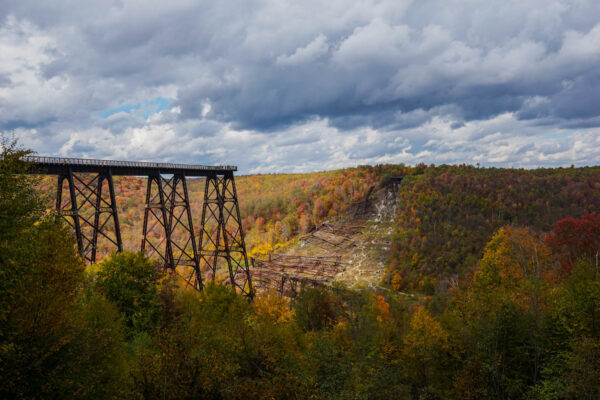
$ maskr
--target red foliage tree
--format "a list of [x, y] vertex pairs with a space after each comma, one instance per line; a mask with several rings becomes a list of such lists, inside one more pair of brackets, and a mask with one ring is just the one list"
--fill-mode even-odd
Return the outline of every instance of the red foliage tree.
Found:
[[576, 260], [583, 256], [596, 257], [600, 249], [600, 214], [596, 213], [591, 213], [579, 219], [569, 217], [559, 220], [552, 231], [546, 238], [546, 242], [558, 257], [565, 272], [569, 272], [573, 269], [573, 265]]

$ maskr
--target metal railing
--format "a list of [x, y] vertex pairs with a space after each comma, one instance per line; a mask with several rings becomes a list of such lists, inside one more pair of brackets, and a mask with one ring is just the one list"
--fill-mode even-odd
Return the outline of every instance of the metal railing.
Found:
[[151, 162], [121, 161], [90, 159], [70, 158], [37, 156], [25, 156], [21, 159], [24, 161], [41, 164], [62, 165], [82, 165], [89, 166], [112, 167], [141, 168], [173, 169], [188, 170], [212, 170], [217, 171], [228, 170], [233, 171], [238, 170], [236, 166], [225, 165], [219, 166], [194, 165], [190, 164], [159, 163]]

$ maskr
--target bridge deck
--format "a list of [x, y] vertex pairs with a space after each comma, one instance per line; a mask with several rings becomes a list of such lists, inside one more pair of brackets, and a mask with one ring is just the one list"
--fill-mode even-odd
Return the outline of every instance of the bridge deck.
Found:
[[230, 173], [237, 170], [237, 166], [214, 166], [183, 164], [144, 162], [86, 159], [34, 156], [25, 156], [22, 160], [32, 163], [34, 168], [34, 172], [45, 174], [55, 175], [66, 174], [70, 168], [72, 172], [89, 173], [96, 173], [110, 169], [112, 175], [124, 175], [137, 176], [161, 174], [182, 174], [186, 176], [206, 176], [218, 174]]

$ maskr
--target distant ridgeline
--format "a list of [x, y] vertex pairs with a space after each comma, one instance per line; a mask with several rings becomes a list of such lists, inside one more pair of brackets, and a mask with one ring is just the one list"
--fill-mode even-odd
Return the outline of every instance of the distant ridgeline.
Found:
[[600, 211], [600, 167], [541, 169], [532, 170], [514, 169], [478, 168], [463, 165], [430, 167], [421, 165], [411, 169], [410, 174], [403, 180], [399, 194], [399, 208], [394, 243], [385, 280], [397, 290], [407, 290], [414, 289], [431, 293], [442, 291], [448, 286], [448, 280], [460, 281], [476, 266], [486, 244], [497, 229], [503, 226], [527, 226], [534, 231], [549, 233], [558, 220], [567, 217], [579, 218], [589, 213]]

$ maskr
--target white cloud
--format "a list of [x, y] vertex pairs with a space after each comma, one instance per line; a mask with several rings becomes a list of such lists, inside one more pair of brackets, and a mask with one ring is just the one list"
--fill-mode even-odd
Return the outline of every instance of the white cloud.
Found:
[[[35, 2], [6, 0], [0, 7], [0, 42], [0, 130], [13, 131], [27, 145], [42, 154], [238, 164], [244, 172], [302, 171], [382, 162], [429, 163], [477, 162], [508, 166], [591, 164], [599, 162], [600, 92], [600, 2], [594, 1], [533, 0], [526, 2], [491, 3], [437, 0], [426, 2], [384, 0], [380, 1], [226, 1], [200, 4], [192, 1], [161, 2], [149, 7], [132, 0], [113, 2], [109, 8], [96, 2]], [[145, 119], [132, 114], [116, 114], [104, 120], [96, 113], [161, 97], [173, 99], [170, 108]]]
[[292, 66], [305, 63], [314, 62], [329, 51], [329, 46], [326, 37], [321, 34], [304, 47], [296, 49], [294, 53], [288, 56], [282, 55], [278, 56], [276, 60], [276, 65], [287, 66]]

